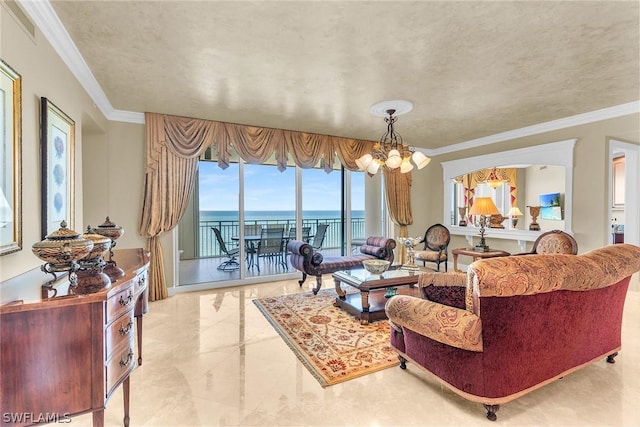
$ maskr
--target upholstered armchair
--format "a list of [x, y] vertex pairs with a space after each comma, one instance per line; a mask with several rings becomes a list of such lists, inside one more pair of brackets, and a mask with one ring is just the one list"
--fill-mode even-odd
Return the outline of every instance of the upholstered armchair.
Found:
[[417, 251], [415, 253], [415, 261], [422, 261], [424, 266], [424, 262], [431, 262], [436, 263], [437, 271], [440, 271], [440, 263], [444, 262], [445, 272], [447, 271], [448, 251], [448, 247], [450, 240], [450, 232], [443, 224], [436, 224], [429, 227], [426, 232], [423, 240], [424, 244], [423, 250]]
[[540, 254], [569, 254], [576, 255], [578, 252], [578, 245], [574, 237], [564, 231], [558, 230], [552, 230], [540, 234], [534, 243], [530, 252], [517, 254], [517, 255]]

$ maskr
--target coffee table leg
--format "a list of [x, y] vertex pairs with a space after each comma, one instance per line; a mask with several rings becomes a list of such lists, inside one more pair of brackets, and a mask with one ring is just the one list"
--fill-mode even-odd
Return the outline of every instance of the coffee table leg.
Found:
[[369, 308], [370, 310], [369, 299], [369, 292], [367, 292], [361, 291], [360, 296], [361, 294], [361, 299], [362, 311], [360, 321], [361, 324], [364, 325], [368, 324], [370, 320], [370, 315]]
[[336, 292], [341, 300], [345, 300], [346, 299], [345, 294], [346, 296], [346, 292], [341, 288], [340, 283], [342, 282], [338, 281], [340, 280], [334, 279], [334, 283]]

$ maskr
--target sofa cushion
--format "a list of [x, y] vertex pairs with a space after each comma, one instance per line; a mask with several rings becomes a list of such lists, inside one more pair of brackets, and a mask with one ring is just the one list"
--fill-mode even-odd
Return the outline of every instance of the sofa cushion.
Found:
[[385, 258], [386, 256], [386, 248], [384, 247], [375, 246], [367, 245], [365, 244], [360, 247], [360, 252], [363, 254], [370, 255], [379, 258]]

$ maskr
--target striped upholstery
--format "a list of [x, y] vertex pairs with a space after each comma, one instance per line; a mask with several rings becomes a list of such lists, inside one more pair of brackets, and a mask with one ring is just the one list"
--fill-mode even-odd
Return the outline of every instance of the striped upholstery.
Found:
[[368, 259], [383, 259], [393, 262], [394, 256], [393, 250], [396, 246], [395, 240], [390, 238], [378, 237], [368, 237], [365, 244], [360, 247], [361, 253], [356, 255], [323, 257], [321, 253], [314, 251], [311, 245], [301, 241], [293, 240], [288, 243], [287, 248], [289, 255], [291, 265], [302, 272], [302, 278], [299, 282], [301, 287], [306, 279], [307, 275], [312, 275], [316, 277], [316, 288], [312, 289], [316, 295], [322, 285], [322, 275], [342, 270], [347, 270], [358, 267], [362, 267], [362, 261]]

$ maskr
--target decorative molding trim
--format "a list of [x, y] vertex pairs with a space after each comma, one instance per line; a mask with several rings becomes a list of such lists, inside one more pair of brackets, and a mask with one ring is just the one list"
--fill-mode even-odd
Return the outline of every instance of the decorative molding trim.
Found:
[[[21, 6], [44, 35], [72, 72], [100, 110], [108, 120], [144, 124], [144, 113], [114, 109], [63, 25], [48, 0], [18, 0]], [[640, 100], [564, 118], [542, 123], [463, 142], [432, 150], [428, 149], [420, 150], [426, 155], [431, 157], [524, 137], [602, 120], [633, 114], [640, 113]]]
[[500, 133], [455, 144], [449, 146], [426, 151], [427, 156], [435, 156], [469, 149], [505, 141], [557, 130], [586, 124], [598, 121], [640, 113], [640, 101], [634, 101], [628, 103], [551, 121]]
[[22, 8], [29, 16], [80, 83], [103, 114], [108, 120], [138, 123], [144, 123], [144, 114], [119, 110], [114, 109], [81, 54], [77, 48], [48, 0], [36, 1], [19, 0]]

